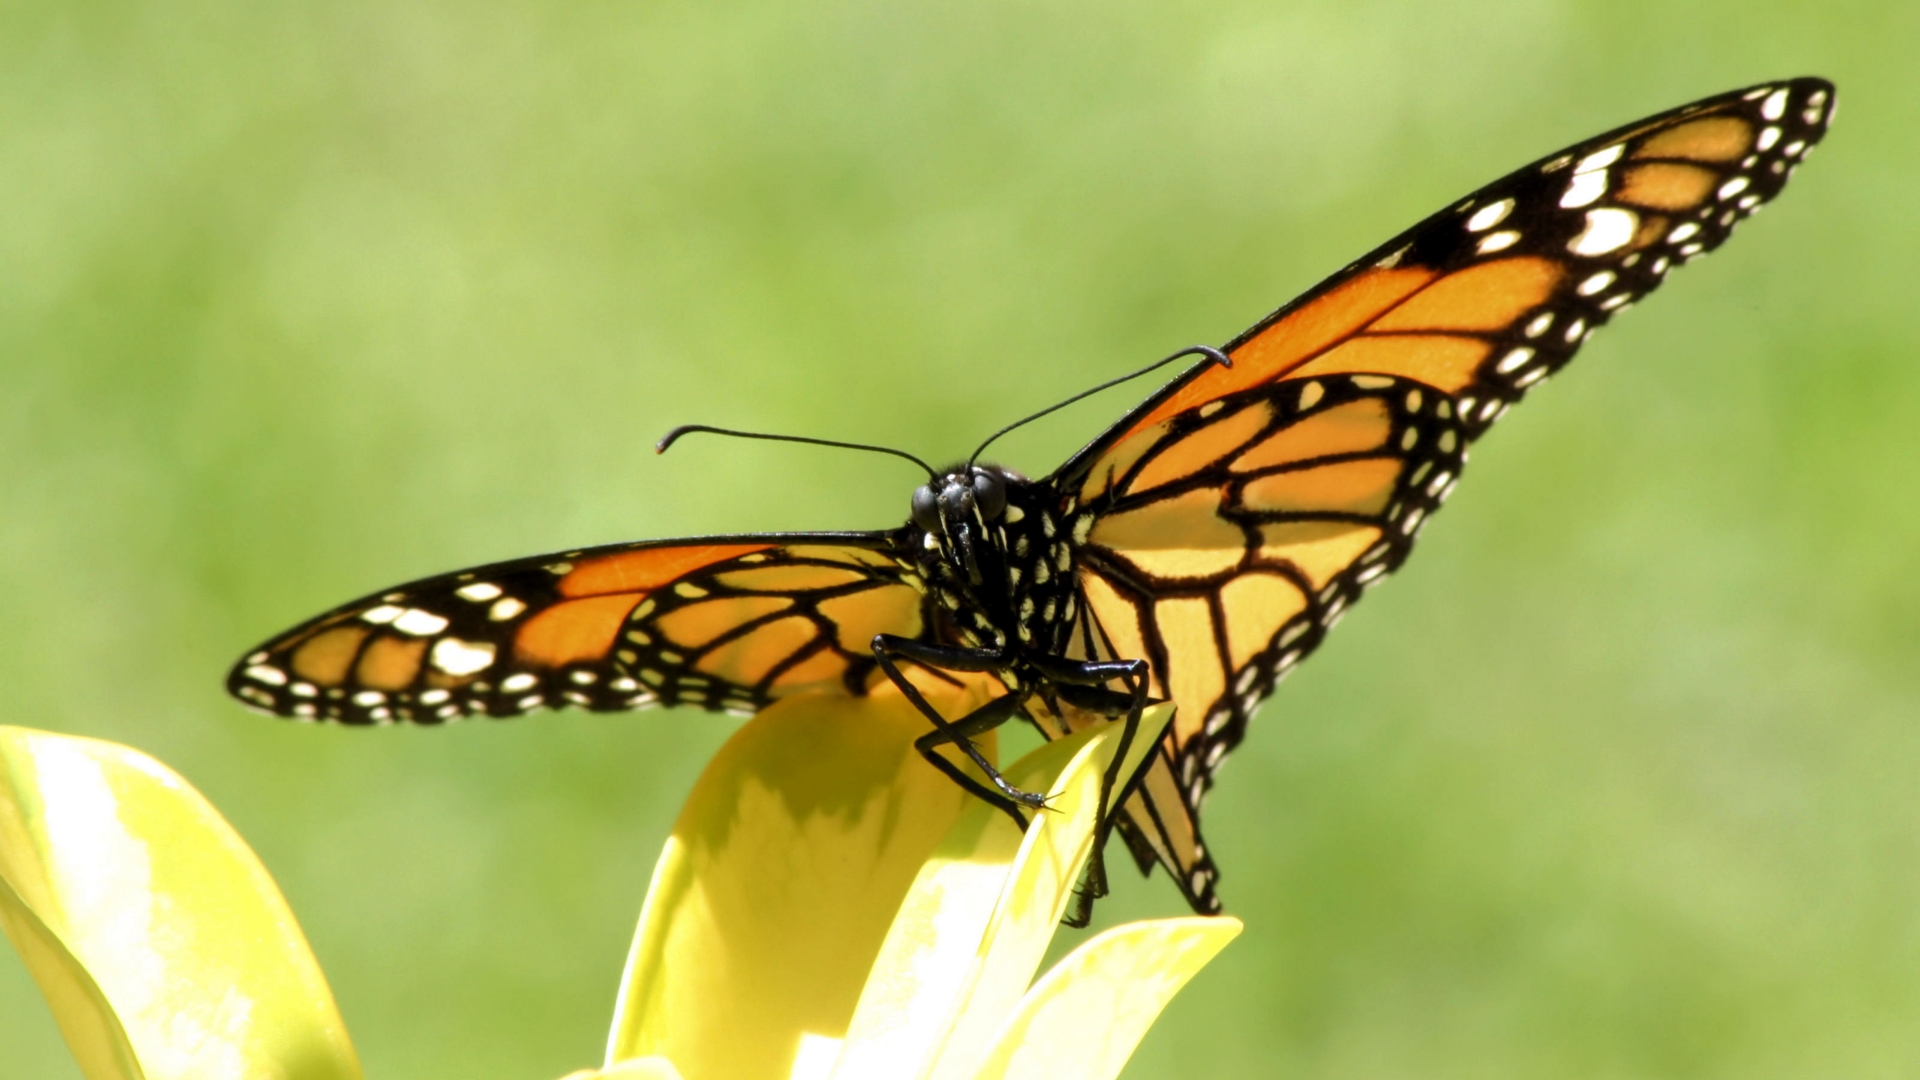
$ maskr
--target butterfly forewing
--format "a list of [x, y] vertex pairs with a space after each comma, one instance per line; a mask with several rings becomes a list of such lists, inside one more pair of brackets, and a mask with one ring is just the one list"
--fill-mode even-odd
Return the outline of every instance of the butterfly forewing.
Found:
[[1389, 241], [1259, 322], [1225, 346], [1233, 368], [1201, 365], [1163, 389], [1061, 470], [1062, 477], [1083, 473], [1111, 446], [1160, 420], [1232, 392], [1286, 377], [1362, 372], [1398, 374], [1457, 396], [1469, 434], [1476, 436], [1532, 386], [1567, 362], [1595, 328], [1659, 285], [1672, 268], [1720, 245], [1738, 223], [1780, 192], [1794, 169], [1824, 135], [1834, 104], [1833, 86], [1820, 78], [1802, 78], [1733, 91], [1637, 122], [1560, 151], [1485, 187]]
[[227, 686], [239, 699], [278, 715], [355, 723], [442, 722], [470, 715], [504, 716], [570, 705], [604, 712], [681, 703], [748, 713], [783, 695], [804, 691], [864, 693], [876, 676], [868, 642], [880, 631], [917, 639], [926, 635], [922, 599], [891, 554], [887, 533], [735, 537], [608, 546], [487, 566], [404, 585], [344, 606], [259, 647], [232, 669]]

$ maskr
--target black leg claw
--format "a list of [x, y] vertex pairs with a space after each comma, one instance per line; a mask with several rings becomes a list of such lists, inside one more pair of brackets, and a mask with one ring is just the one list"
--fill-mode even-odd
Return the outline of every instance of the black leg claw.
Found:
[[[993, 700], [958, 720], [947, 720], [898, 669], [896, 655], [938, 671], [996, 671], [1010, 662], [1005, 649], [972, 649], [931, 644], [880, 633], [872, 640], [873, 655], [880, 668], [935, 729], [914, 742], [923, 757], [962, 787], [1008, 815], [1024, 833], [1030, 822], [1024, 810], [1057, 811], [1045, 794], [1022, 791], [1006, 780], [973, 744], [970, 737], [995, 728], [1018, 713], [1026, 696], [1012, 693]], [[1062, 657], [1028, 657], [1063, 702], [1124, 723], [1120, 743], [1102, 778], [1099, 808], [1089, 860], [1082, 882], [1075, 888], [1073, 910], [1063, 920], [1068, 926], [1087, 927], [1095, 901], [1109, 893], [1103, 849], [1131, 785], [1120, 774], [1148, 699], [1148, 670], [1145, 661], [1072, 661]], [[940, 745], [953, 745], [981, 771], [985, 784], [936, 750]], [[1122, 693], [1109, 688], [1115, 680], [1126, 688]]]

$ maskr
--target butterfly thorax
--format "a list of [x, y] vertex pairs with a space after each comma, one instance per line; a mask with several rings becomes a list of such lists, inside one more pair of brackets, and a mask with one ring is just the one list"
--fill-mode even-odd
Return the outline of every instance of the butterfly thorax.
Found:
[[1072, 573], [1074, 558], [1071, 528], [1062, 520], [1060, 499], [1052, 485], [1032, 482], [1004, 467], [980, 465], [955, 467], [915, 493], [913, 518], [905, 533], [927, 587], [928, 605], [938, 609], [937, 621], [951, 629], [951, 644], [988, 648], [1008, 647], [1016, 660], [1026, 653], [1058, 654], [1073, 607]]

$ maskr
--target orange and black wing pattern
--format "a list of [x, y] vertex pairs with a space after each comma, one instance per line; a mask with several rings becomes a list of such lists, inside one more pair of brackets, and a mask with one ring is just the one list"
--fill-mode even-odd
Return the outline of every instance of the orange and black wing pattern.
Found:
[[1157, 393], [1060, 472], [1087, 471], [1104, 447], [1230, 392], [1288, 377], [1359, 372], [1402, 375], [1456, 396], [1470, 433], [1476, 436], [1532, 386], [1565, 364], [1598, 326], [1660, 285], [1671, 269], [1721, 245], [1736, 224], [1780, 193], [1794, 169], [1825, 134], [1834, 103], [1834, 87], [1823, 79], [1801, 78], [1723, 94], [1622, 127], [1540, 160], [1476, 192], [1396, 237], [1250, 328], [1224, 347], [1233, 368], [1201, 365]]
[[1233, 366], [1198, 366], [1152, 397], [1053, 476], [1061, 495], [1096, 515], [1083, 551], [1076, 649], [1089, 656], [1147, 659], [1180, 711], [1121, 826], [1142, 866], [1163, 862], [1199, 910], [1213, 910], [1213, 871], [1198, 829], [1200, 799], [1257, 705], [1360, 595], [1402, 560], [1420, 526], [1456, 482], [1467, 443], [1573, 355], [1596, 328], [1657, 287], [1674, 267], [1719, 246], [1738, 222], [1774, 196], [1827, 128], [1835, 99], [1829, 82], [1805, 77], [1727, 93], [1617, 129], [1532, 164], [1432, 216], [1255, 325], [1223, 348]]
[[1126, 802], [1121, 828], [1144, 869], [1159, 860], [1173, 872], [1197, 910], [1214, 910], [1213, 872], [1198, 831], [1198, 806], [1213, 772], [1277, 681], [1311, 651], [1352, 602], [1402, 562], [1422, 524], [1449, 494], [1464, 462], [1465, 431], [1451, 397], [1401, 376], [1368, 374], [1289, 380], [1234, 392], [1160, 422], [1102, 459], [1103, 470], [1082, 492], [1098, 510], [1079, 550], [1080, 601], [1066, 653], [1075, 659], [1148, 659], [1153, 697], [1173, 699], [1178, 709], [1159, 754], [1144, 770], [1138, 792]]
[[442, 723], [476, 715], [501, 716], [569, 706], [608, 712], [678, 704], [748, 714], [783, 696], [804, 691], [863, 694], [881, 679], [868, 646], [876, 632], [921, 639], [926, 633], [923, 599], [892, 554], [887, 533], [746, 536], [615, 545], [495, 564], [399, 586], [345, 605], [249, 652], [227, 677], [230, 693], [259, 709], [286, 717], [357, 724]]

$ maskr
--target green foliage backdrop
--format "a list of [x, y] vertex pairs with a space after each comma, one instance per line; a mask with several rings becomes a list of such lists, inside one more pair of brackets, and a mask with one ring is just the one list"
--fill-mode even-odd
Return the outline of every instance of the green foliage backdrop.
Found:
[[[914, 474], [897, 462], [814, 449], [703, 441], [656, 459], [649, 443], [674, 422], [704, 421], [891, 443], [937, 458], [961, 454], [991, 427], [1186, 343], [1217, 342], [1412, 220], [1536, 155], [1639, 115], [1767, 77], [1822, 73], [1840, 84], [1839, 124], [1781, 202], [1610, 330], [1489, 438], [1419, 552], [1270, 703], [1207, 807], [1227, 901], [1249, 930], [1165, 1015], [1130, 1077], [1890, 1077], [1920, 1074], [1920, 452], [1920, 319], [1915, 318], [1920, 8], [1910, 3], [1388, 2], [635, 4], [420, 0], [0, 5], [0, 721], [128, 741], [172, 763], [226, 811], [280, 879], [329, 973], [372, 1078], [548, 1078], [597, 1060], [622, 955], [658, 844], [700, 765], [734, 722], [694, 712], [552, 716], [439, 730], [335, 731], [252, 716], [220, 694], [223, 665], [262, 636], [369, 588], [465, 564], [614, 539], [755, 529], [882, 527], [902, 521]], [[0, 1075], [76, 1076], [18, 960], [0, 953]], [[1122, 408], [1129, 389], [1009, 439], [1007, 463], [1040, 473]], [[1106, 921], [1176, 912], [1172, 888], [1125, 877]]]

